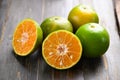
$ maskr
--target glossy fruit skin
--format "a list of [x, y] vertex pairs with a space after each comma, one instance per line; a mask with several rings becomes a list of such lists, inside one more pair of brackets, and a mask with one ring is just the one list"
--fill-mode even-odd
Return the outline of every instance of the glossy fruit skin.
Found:
[[103, 55], [107, 50], [109, 46], [110, 40], [109, 35], [106, 29], [98, 24], [94, 23], [90, 23], [83, 25], [77, 30], [75, 34], [76, 34], [81, 41], [83, 48], [83, 56], [91, 58], [99, 57]]
[[47, 35], [54, 31], [59, 30], [66, 30], [72, 32], [73, 32], [73, 28], [71, 23], [66, 19], [62, 17], [58, 16], [52, 16], [54, 17], [50, 17], [46, 19], [41, 23], [41, 27], [43, 32], [44, 38], [48, 36]]
[[80, 5], [75, 6], [70, 12], [68, 18], [68, 19], [72, 24], [74, 28], [75, 32], [81, 25], [83, 25], [87, 23], [93, 22], [94, 23], [98, 23], [99, 21], [98, 15], [97, 14], [93, 8], [89, 6], [80, 4]]

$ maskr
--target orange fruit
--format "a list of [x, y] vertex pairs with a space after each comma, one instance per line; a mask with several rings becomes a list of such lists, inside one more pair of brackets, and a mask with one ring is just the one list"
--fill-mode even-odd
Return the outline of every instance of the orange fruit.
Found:
[[99, 19], [97, 14], [93, 8], [87, 5], [86, 5], [80, 4], [82, 5], [78, 5], [73, 8], [70, 12], [68, 18], [68, 19], [72, 24], [75, 30], [76, 31], [81, 25], [92, 22], [97, 23], [99, 22]]
[[71, 23], [66, 19], [62, 17], [56, 16], [52, 16], [54, 17], [50, 17], [46, 19], [41, 23], [41, 27], [43, 31], [44, 38], [50, 33], [57, 30], [67, 30], [71, 32], [73, 32], [73, 28]]
[[82, 53], [82, 47], [81, 43], [78, 38], [77, 36], [70, 32], [65, 30], [57, 30], [59, 31], [55, 31], [48, 35], [43, 42], [42, 47], [42, 53], [43, 57], [47, 63], [48, 64], [52, 67], [58, 69], [67, 69], [73, 66], [80, 60]]
[[12, 43], [13, 48], [16, 54], [20, 56], [26, 56], [30, 54], [31, 53], [36, 50], [36, 48], [40, 45], [38, 44], [42, 43], [43, 35], [42, 30], [37, 22], [31, 19], [25, 19], [19, 23], [16, 28], [13, 36]]
[[109, 46], [110, 41], [109, 36], [109, 35], [106, 29], [100, 25], [95, 23], [89, 23], [82, 25], [76, 32], [75, 34], [78, 36], [82, 44], [83, 48], [83, 56], [91, 58], [94, 57], [99, 57], [103, 55], [107, 50]]

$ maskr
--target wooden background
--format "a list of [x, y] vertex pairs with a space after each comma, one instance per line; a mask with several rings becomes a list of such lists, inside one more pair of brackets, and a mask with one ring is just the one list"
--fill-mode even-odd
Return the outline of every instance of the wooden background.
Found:
[[[120, 6], [118, 6], [120, 2], [119, 0], [116, 1], [116, 5], [112, 0], [0, 0], [0, 80], [120, 80], [120, 41], [119, 32], [120, 34], [119, 27], [119, 20], [120, 12], [119, 8]], [[69, 11], [75, 6], [79, 4], [86, 4], [91, 6], [95, 9], [99, 16], [100, 22], [101, 25], [105, 26], [108, 31], [110, 35], [110, 46], [107, 52], [102, 57], [94, 59], [90, 59], [82, 58], [78, 64], [72, 68], [70, 69], [61, 71], [53, 69], [46, 64], [41, 55], [41, 49], [39, 48], [33, 55], [25, 57], [19, 57], [15, 55], [11, 44], [13, 32], [17, 24], [22, 20], [29, 17], [35, 19], [38, 23], [42, 24], [41, 23], [45, 18], [53, 16], [61, 16], [67, 18]]]

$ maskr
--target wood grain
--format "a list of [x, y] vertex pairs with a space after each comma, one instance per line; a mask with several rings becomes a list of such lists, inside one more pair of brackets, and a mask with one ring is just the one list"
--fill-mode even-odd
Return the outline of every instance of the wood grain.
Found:
[[[0, 80], [120, 80], [120, 59], [119, 61], [120, 54], [120, 50], [119, 52], [120, 46], [120, 39], [118, 34], [118, 30], [116, 22], [116, 16], [115, 18], [114, 8], [112, 0], [0, 0]], [[106, 54], [99, 58], [92, 59], [82, 58], [79, 63], [72, 68], [67, 70], [62, 70], [62, 71], [54, 69], [47, 65], [43, 59], [41, 53], [41, 47], [39, 47], [37, 51], [32, 55], [25, 57], [20, 57], [14, 54], [14, 52], [11, 43], [14, 30], [17, 24], [22, 20], [29, 17], [34, 19], [40, 24], [45, 18], [53, 16], [61, 16], [67, 18], [69, 11], [75, 6], [79, 4], [86, 4], [91, 6], [95, 9], [99, 16], [100, 21], [100, 25], [103, 25], [108, 31], [110, 35], [110, 46]]]
[[114, 10], [116, 19], [116, 23], [118, 31], [119, 37], [120, 35], [120, 7], [119, 3], [120, 5], [120, 0], [114, 0], [116, 1], [113, 0], [114, 6]]

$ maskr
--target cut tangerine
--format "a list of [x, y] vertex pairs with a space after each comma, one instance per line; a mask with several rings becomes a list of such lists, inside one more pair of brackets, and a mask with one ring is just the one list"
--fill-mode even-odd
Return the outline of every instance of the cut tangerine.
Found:
[[42, 30], [37, 22], [31, 19], [25, 19], [19, 24], [17, 25], [19, 26], [17, 26], [13, 36], [12, 45], [14, 50], [17, 55], [22, 56], [26, 56], [34, 51], [35, 51], [35, 50], [38, 46], [41, 42], [42, 44], [43, 35]]
[[49, 33], [51, 34], [47, 36], [43, 42], [42, 47], [42, 53], [43, 57], [47, 63], [48, 64], [52, 67], [58, 69], [66, 69], [70, 68], [76, 64], [80, 59], [82, 54], [82, 47], [81, 43], [77, 37], [72, 33], [68, 31], [64, 30], [57, 30], [59, 31], [55, 31], [51, 33]]

